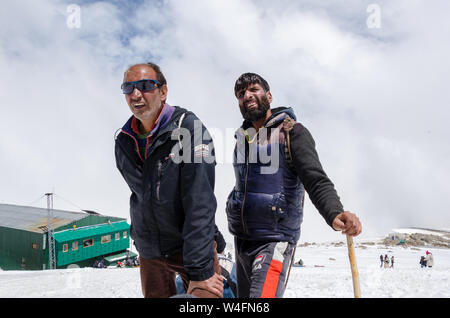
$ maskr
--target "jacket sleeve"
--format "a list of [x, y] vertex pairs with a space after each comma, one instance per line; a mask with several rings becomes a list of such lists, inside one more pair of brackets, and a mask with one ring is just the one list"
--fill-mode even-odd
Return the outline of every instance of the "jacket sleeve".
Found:
[[343, 212], [343, 206], [338, 196], [333, 184], [326, 174], [321, 164], [315, 147], [315, 143], [312, 136], [308, 130], [299, 123], [296, 123], [290, 133], [291, 150], [293, 157], [293, 162], [295, 169], [307, 192], [312, 202], [319, 212], [324, 218], [330, 227], [334, 219], [339, 213]]
[[216, 224], [215, 227], [215, 231], [214, 240], [216, 241], [217, 245], [217, 253], [221, 253], [225, 250], [226, 244], [226, 242], [222, 234], [218, 228]]
[[183, 151], [190, 151], [190, 161], [186, 160], [181, 163], [181, 199], [185, 216], [182, 235], [184, 240], [183, 251], [184, 266], [190, 279], [196, 281], [201, 281], [209, 278], [214, 275], [214, 249], [213, 244], [215, 232], [215, 214], [217, 206], [216, 199], [214, 193], [215, 171], [215, 164], [213, 143], [205, 127], [196, 116], [191, 113], [184, 120], [182, 126], [190, 131], [190, 145], [183, 140]]

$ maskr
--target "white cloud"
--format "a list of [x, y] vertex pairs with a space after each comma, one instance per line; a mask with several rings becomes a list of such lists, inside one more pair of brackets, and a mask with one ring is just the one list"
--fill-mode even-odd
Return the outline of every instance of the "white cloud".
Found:
[[[0, 13], [1, 127], [0, 155], [2, 203], [28, 204], [45, 192], [54, 190], [78, 205], [107, 214], [127, 216], [129, 190], [114, 166], [113, 134], [131, 116], [119, 88], [124, 69], [132, 63], [152, 60], [160, 64], [169, 82], [169, 103], [192, 109], [210, 128], [222, 131], [240, 126], [241, 118], [233, 93], [234, 82], [240, 74], [249, 71], [259, 73], [270, 82], [275, 105], [293, 106], [299, 119], [313, 133], [323, 165], [335, 184], [345, 206], [360, 215], [367, 234], [404, 226], [448, 226], [448, 138], [450, 134], [448, 123], [450, 95], [447, 88], [449, 44], [445, 39], [450, 27], [446, 14], [450, 5], [443, 1], [430, 6], [418, 1], [380, 1], [382, 29], [368, 29], [366, 23], [368, 1], [348, 1], [345, 6], [337, 2], [319, 4], [315, 1], [150, 1], [136, 4], [136, 10], [114, 2], [81, 3], [81, 29], [68, 29], [66, 23], [68, 1], [42, 1], [36, 6], [33, 1], [7, 2]], [[222, 231], [226, 232], [225, 200], [234, 183], [231, 164], [218, 164], [216, 190], [219, 205], [217, 215]], [[310, 241], [336, 237], [308, 202], [301, 239]]]

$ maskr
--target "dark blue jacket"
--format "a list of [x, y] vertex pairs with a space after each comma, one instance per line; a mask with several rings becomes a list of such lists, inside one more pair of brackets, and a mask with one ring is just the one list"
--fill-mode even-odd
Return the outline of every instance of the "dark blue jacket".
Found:
[[[179, 107], [166, 105], [171, 111], [164, 110], [158, 123], [148, 140], [144, 158], [139, 154], [137, 137], [131, 127], [132, 117], [116, 137], [115, 149], [116, 165], [131, 190], [130, 205], [131, 226], [130, 234], [140, 255], [148, 259], [167, 257], [183, 250], [184, 266], [191, 280], [199, 281], [207, 279], [214, 274], [214, 255], [213, 244], [215, 228], [216, 199], [214, 193], [215, 163], [212, 141], [208, 137], [207, 130], [193, 113]], [[190, 137], [177, 138], [173, 133], [180, 124], [182, 118], [181, 127], [190, 133]], [[177, 163], [174, 156], [177, 152], [192, 159]], [[178, 152], [181, 139], [183, 147], [182, 152]], [[210, 158], [206, 163], [205, 157]]]
[[295, 244], [300, 236], [300, 227], [303, 217], [303, 207], [302, 203], [306, 188], [313, 203], [330, 226], [335, 216], [344, 211], [333, 185], [323, 170], [318, 157], [313, 139], [307, 130], [297, 122], [289, 133], [293, 160], [290, 159], [286, 141], [287, 133], [283, 128], [283, 122], [288, 115], [294, 122], [296, 118], [291, 108], [280, 107], [272, 110], [272, 115], [265, 124], [266, 131], [260, 130], [257, 136], [253, 138], [255, 132], [250, 123], [246, 121], [236, 133], [237, 141], [234, 154], [234, 167], [236, 179], [236, 184], [228, 198], [226, 207], [229, 229], [231, 233], [241, 239], [247, 240], [270, 241], [285, 241]]

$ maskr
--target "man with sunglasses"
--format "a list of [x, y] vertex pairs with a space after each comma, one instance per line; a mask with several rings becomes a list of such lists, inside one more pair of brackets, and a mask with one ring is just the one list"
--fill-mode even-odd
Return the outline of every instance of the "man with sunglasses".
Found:
[[[229, 230], [235, 237], [237, 297], [266, 298], [282, 297], [286, 288], [288, 273], [300, 234], [300, 228], [303, 217], [303, 200], [306, 189], [311, 200], [330, 227], [352, 236], [358, 235], [361, 231], [361, 224], [356, 215], [344, 210], [333, 184], [324, 172], [315, 148], [315, 143], [310, 133], [304, 126], [297, 122], [292, 108], [285, 107], [271, 108], [272, 96], [268, 83], [259, 74], [245, 73], [237, 79], [234, 90], [244, 122], [236, 134], [237, 141], [234, 153], [234, 164], [236, 183], [228, 198], [226, 208]], [[266, 160], [270, 153], [270, 162]]]
[[[116, 137], [115, 148], [116, 166], [131, 189], [130, 206], [131, 225], [130, 234], [140, 255], [140, 266], [141, 284], [144, 297], [170, 297], [176, 295], [175, 274], [179, 273], [183, 280], [185, 291], [197, 297], [223, 297], [223, 279], [220, 275], [220, 268], [215, 247], [214, 237], [218, 230], [215, 223], [216, 199], [214, 193], [215, 164], [213, 146], [206, 128], [193, 113], [177, 106], [172, 106], [166, 103], [168, 91], [166, 80], [158, 65], [152, 63], [132, 65], [125, 73], [121, 88], [132, 115]], [[184, 160], [180, 161], [173, 160], [182, 152]], [[195, 134], [194, 127], [200, 127], [200, 134]], [[185, 132], [180, 138], [180, 132], [183, 128]]]

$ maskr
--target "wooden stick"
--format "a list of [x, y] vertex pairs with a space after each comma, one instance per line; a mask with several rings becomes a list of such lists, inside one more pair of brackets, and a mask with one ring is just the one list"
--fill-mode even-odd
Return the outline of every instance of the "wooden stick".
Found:
[[350, 263], [352, 275], [353, 284], [354, 296], [356, 298], [361, 298], [360, 284], [359, 280], [359, 276], [357, 267], [353, 241], [352, 237], [348, 235], [346, 235], [347, 239], [348, 252]]

